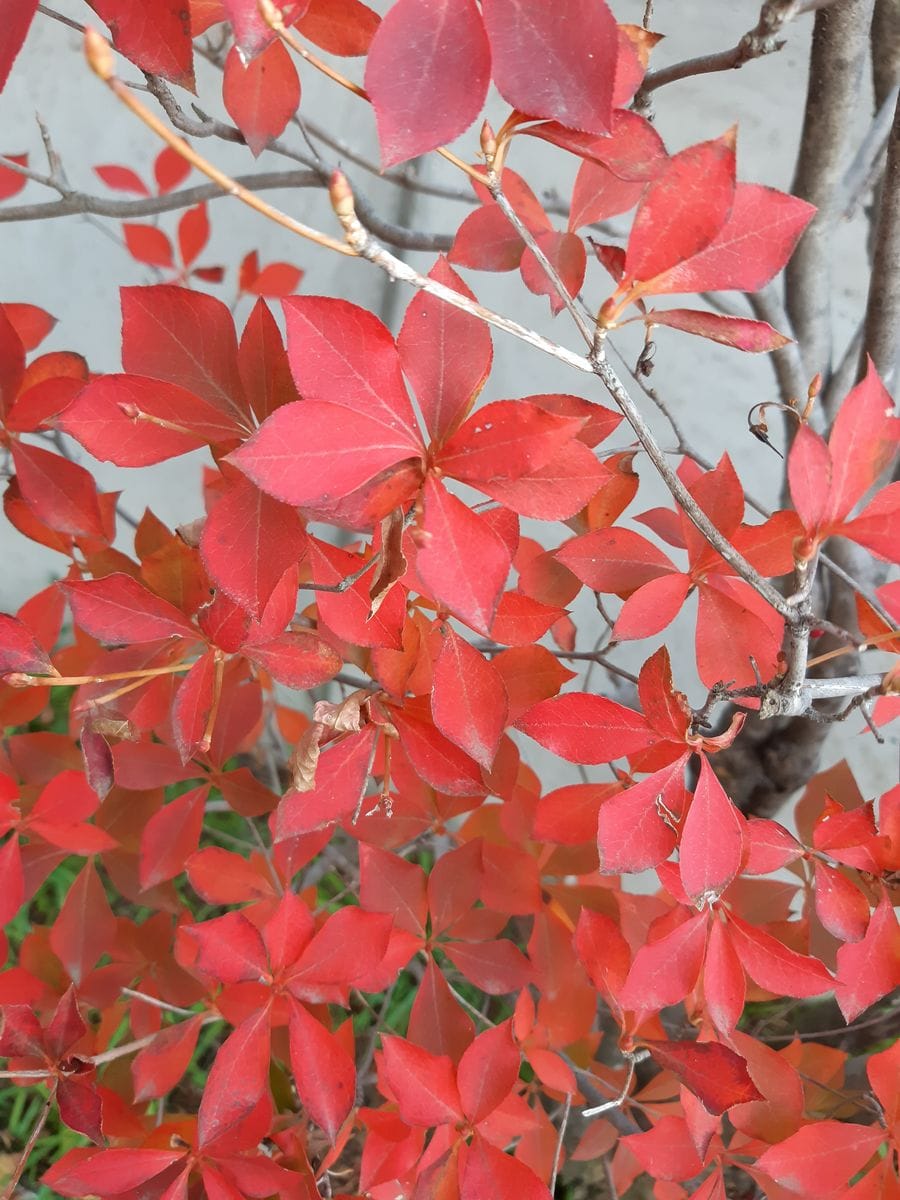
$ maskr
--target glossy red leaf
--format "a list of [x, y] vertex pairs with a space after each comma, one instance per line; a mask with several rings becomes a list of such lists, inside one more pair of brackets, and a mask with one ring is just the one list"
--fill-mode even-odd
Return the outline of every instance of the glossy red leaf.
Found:
[[[483, 11], [491, 47], [494, 81], [503, 98], [513, 107], [532, 116], [551, 118], [570, 128], [600, 134], [610, 133], [616, 61], [618, 56], [618, 35], [614, 18], [604, 0], [575, 0], [563, 13], [538, 0], [485, 0]], [[559, 80], [566, 80], [566, 86], [560, 89]]]
[[700, 1173], [703, 1164], [697, 1153], [684, 1118], [672, 1116], [663, 1116], [646, 1132], [627, 1135], [621, 1140], [638, 1161], [643, 1169], [658, 1180], [687, 1180]]
[[361, 56], [368, 52], [375, 32], [379, 26], [380, 18], [370, 7], [358, 0], [310, 0], [308, 8], [296, 23], [297, 30], [315, 44], [333, 54], [340, 56]]
[[662, 937], [639, 948], [618, 999], [623, 1008], [637, 1010], [656, 1010], [678, 1002], [692, 989], [699, 975], [707, 939], [707, 915], [702, 913], [693, 916]]
[[795, 435], [788, 459], [788, 476], [793, 504], [807, 532], [813, 537], [828, 513], [832, 483], [832, 462], [828, 447], [822, 438], [805, 424], [801, 424]]
[[136, 1101], [140, 1102], [161, 1097], [172, 1091], [182, 1078], [192, 1058], [204, 1018], [199, 1014], [162, 1029], [152, 1042], [137, 1054], [131, 1064], [134, 1083]]
[[609, 916], [583, 908], [579, 917], [575, 932], [574, 943], [577, 954], [588, 975], [593, 986], [605, 996], [617, 1003], [617, 999], [627, 977], [631, 963], [631, 951], [615, 921]]
[[[487, 325], [473, 316], [421, 290], [409, 304], [397, 342], [402, 367], [413, 388], [429, 434], [436, 443], [442, 442], [453, 433], [467, 414], [490, 371], [493, 355], [491, 335]], [[474, 301], [475, 296], [441, 256], [429, 273], [430, 278]]]
[[141, 69], [192, 90], [194, 85], [193, 51], [189, 11], [180, 0], [156, 0], [151, 15], [142, 0], [90, 0], [91, 7], [108, 26], [116, 49]]
[[294, 379], [301, 394], [309, 400], [325, 401], [341, 406], [382, 425], [381, 437], [408, 446], [419, 446], [422, 440], [402, 377], [398, 352], [390, 332], [375, 315], [363, 308], [343, 300], [320, 297], [292, 297], [283, 302], [286, 322], [288, 355]]
[[92, 861], [87, 861], [70, 887], [50, 933], [50, 945], [74, 983], [79, 984], [96, 964], [101, 955], [107, 952], [114, 936], [116, 924], [102, 884]]
[[757, 1161], [757, 1168], [789, 1191], [807, 1195], [830, 1196], [841, 1192], [850, 1180], [868, 1161], [884, 1139], [884, 1132], [876, 1127], [855, 1125], [827, 1119], [817, 1121], [804, 1127], [764, 1153]]
[[463, 1161], [458, 1193], [460, 1200], [482, 1200], [488, 1196], [495, 1200], [551, 1200], [550, 1191], [532, 1168], [524, 1162], [505, 1153], [483, 1137], [476, 1133]]
[[314, 634], [303, 631], [288, 631], [277, 638], [245, 645], [242, 652], [247, 659], [261, 666], [279, 682], [291, 688], [303, 690], [318, 686], [330, 679], [341, 669], [341, 658], [328, 644]]
[[435, 723], [444, 735], [461, 748], [487, 770], [491, 768], [507, 721], [508, 705], [504, 683], [493, 664], [469, 643], [446, 627], [442, 630], [443, 644], [434, 666], [432, 707]]
[[526, 400], [514, 401], [495, 401], [478, 410], [442, 448], [438, 461], [443, 472], [476, 487], [495, 480], [513, 480], [536, 473], [580, 432], [583, 422], [577, 418], [570, 418], [550, 412]]
[[106, 540], [106, 529], [95, 482], [90, 473], [83, 467], [59, 455], [17, 440], [12, 444], [11, 451], [17, 480], [22, 496], [36, 517], [56, 532], [76, 536], [88, 536]]
[[237, 341], [232, 317], [226, 305], [212, 296], [171, 285], [122, 288], [122, 364], [126, 372], [175, 384], [199, 396], [239, 423], [246, 423], [244, 395], [237, 362]]
[[835, 981], [819, 960], [792, 950], [770, 934], [745, 922], [734, 914], [730, 914], [729, 930], [736, 950], [748, 974], [760, 986], [777, 994], [802, 998], [822, 994], [835, 988]]
[[733, 880], [740, 870], [743, 848], [743, 825], [740, 814], [725, 792], [704, 755], [701, 759], [700, 773], [694, 796], [682, 830], [679, 847], [679, 863], [682, 882], [687, 895], [697, 906], [714, 902]]
[[1, 306], [4, 315], [19, 337], [26, 351], [35, 350], [56, 326], [57, 319], [40, 307], [26, 303], [5, 303]]
[[298, 1096], [306, 1112], [325, 1132], [333, 1142], [354, 1105], [356, 1088], [356, 1071], [354, 1061], [337, 1037], [311, 1016], [301, 1004], [292, 1001], [290, 1013], [290, 1047], [291, 1067]]
[[477, 987], [491, 995], [506, 995], [518, 991], [531, 981], [533, 972], [527, 959], [510, 940], [500, 939], [492, 941], [473, 943], [458, 941], [443, 943], [442, 949], [457, 968]]
[[239, 351], [239, 368], [245, 391], [257, 420], [262, 422], [279, 406], [298, 400], [298, 394], [292, 377], [280, 330], [270, 309], [263, 300], [257, 300], [242, 332]]
[[494, 617], [499, 599], [511, 565], [511, 553], [502, 540], [489, 526], [430, 475], [425, 481], [423, 533], [424, 541], [417, 554], [416, 569], [427, 591], [473, 628], [487, 636]]
[[539, 702], [517, 722], [517, 728], [557, 755], [570, 761], [588, 764], [608, 762], [650, 747], [659, 740], [642, 715], [607, 698], [586, 693], [568, 693]]
[[234, 1133], [236, 1127], [251, 1114], [263, 1098], [267, 1096], [270, 1059], [270, 1018], [267, 1007], [253, 1014], [234, 1030], [219, 1048], [209, 1072], [198, 1112], [199, 1145], [207, 1148]]
[[362, 842], [359, 847], [360, 875], [359, 897], [362, 908], [392, 914], [396, 926], [417, 936], [424, 937], [428, 908], [426, 893], [426, 878], [421, 867], [399, 856]]
[[54, 674], [54, 668], [46, 652], [35, 639], [31, 631], [22, 621], [8, 614], [0, 614], [0, 674], [15, 672], [42, 674]]
[[625, 264], [626, 277], [648, 281], [706, 248], [721, 231], [732, 208], [735, 190], [735, 135], [730, 132], [720, 138], [692, 146], [671, 157], [662, 172], [649, 185], [641, 201], [631, 229]]
[[376, 730], [371, 725], [358, 734], [350, 736], [325, 750], [318, 763], [314, 788], [307, 792], [288, 791], [273, 816], [273, 835], [276, 842], [320, 829], [351, 815], [362, 801], [372, 765]]
[[513, 1041], [509, 1020], [479, 1034], [463, 1054], [457, 1069], [457, 1078], [462, 1108], [471, 1124], [476, 1124], [486, 1118], [509, 1094], [518, 1081], [520, 1058], [520, 1051]]
[[119, 1193], [138, 1187], [157, 1176], [180, 1160], [184, 1154], [183, 1149], [173, 1150], [129, 1148], [113, 1148], [86, 1152], [81, 1149], [71, 1151], [47, 1170], [42, 1177], [42, 1182], [60, 1195], [78, 1197], [97, 1192], [103, 1188], [116, 1188]]
[[816, 211], [814, 206], [800, 199], [760, 185], [740, 183], [735, 188], [731, 210], [724, 224], [705, 248], [686, 260], [675, 264], [654, 279], [650, 290], [654, 294], [731, 290], [757, 291], [764, 286], [784, 267], [801, 235]]
[[650, 637], [662, 631], [672, 622], [681, 610], [693, 585], [690, 576], [679, 572], [673, 572], [657, 577], [642, 585], [625, 600], [614, 625], [614, 634], [617, 639], [626, 640]]
[[264, 423], [255, 435], [227, 458], [266, 493], [292, 506], [327, 508], [389, 468], [421, 454], [416, 441], [402, 428], [388, 429], [380, 419], [339, 405], [312, 399], [304, 400], [278, 408]]
[[172, 637], [196, 639], [199, 633], [178, 608], [153, 593], [134, 578], [123, 573], [115, 573], [98, 580], [65, 582], [60, 585], [67, 597], [76, 623], [92, 636], [106, 643], [127, 645], [160, 640]]
[[316, 1001], [320, 988], [334, 986], [347, 987], [364, 979], [379, 965], [387, 949], [392, 922], [386, 914], [364, 912], [357, 907], [345, 907], [332, 914], [307, 945], [287, 981], [288, 989], [299, 998]]
[[491, 74], [491, 54], [479, 10], [472, 0], [400, 0], [390, 8], [376, 32], [367, 58], [365, 84], [375, 110], [383, 169], [388, 168], [453, 140], [468, 129], [484, 106]]
[[730, 937], [728, 926], [717, 918], [711, 922], [704, 966], [704, 997], [707, 1011], [718, 1031], [728, 1037], [732, 1034], [742, 1014], [746, 999], [746, 981], [743, 967]]
[[422, 710], [415, 710], [408, 704], [405, 711], [393, 713], [393, 722], [398, 732], [401, 746], [415, 773], [428, 784], [439, 791], [450, 795], [469, 796], [482, 794], [488, 789], [482, 778], [482, 773], [473, 759], [442, 734]]
[[858, 942], [845, 944], [837, 951], [837, 979], [835, 994], [843, 1016], [848, 1023], [855, 1020], [865, 1009], [900, 985], [900, 926], [889, 898], [884, 894], [872, 914], [864, 937]]
[[174, 261], [172, 245], [167, 235], [156, 226], [144, 224], [123, 223], [122, 228], [127, 250], [137, 262], [160, 268], [174, 268]]
[[644, 1044], [659, 1065], [675, 1074], [680, 1083], [696, 1095], [710, 1113], [718, 1115], [737, 1104], [763, 1098], [749, 1075], [746, 1062], [740, 1055], [726, 1045], [717, 1042], [645, 1040]]
[[838, 409], [829, 438], [833, 475], [827, 518], [832, 521], [843, 519], [874, 483], [896, 454], [900, 438], [900, 420], [894, 415], [894, 404], [869, 358], [866, 376], [848, 394]]
[[594, 590], [614, 593], [625, 596], [652, 580], [673, 572], [675, 568], [671, 560], [644, 537], [628, 529], [612, 528], [597, 530], [564, 543], [555, 555], [575, 576]]
[[542, 520], [568, 520], [586, 506], [608, 477], [604, 467], [583, 443], [576, 439], [563, 446], [546, 464], [527, 476], [512, 480], [499, 478], [477, 485], [484, 492], [511, 510], [524, 516]]
[[180, 258], [185, 267], [191, 266], [208, 242], [210, 235], [210, 226], [205, 203], [200, 203], [184, 212], [179, 220], [177, 234]]
[[[241, 912], [233, 911], [221, 917], [188, 927], [186, 932], [197, 945], [197, 955], [193, 962], [195, 969], [223, 983], [234, 983], [259, 980], [267, 971], [267, 957], [266, 950], [260, 931]], [[226, 864], [218, 860], [216, 864], [220, 868]]]
[[767, 353], [782, 348], [792, 340], [780, 333], [766, 322], [733, 316], [686, 309], [652, 310], [645, 319], [648, 326], [663, 326], [672, 328], [748, 352], [757, 353]]
[[869, 904], [862, 892], [844, 874], [818, 859], [815, 863], [814, 897], [816, 912], [824, 927], [843, 942], [860, 942], [865, 935], [870, 916]]
[[225, 62], [223, 82], [223, 100], [227, 111], [243, 134], [254, 156], [258, 156], [270, 141], [281, 135], [300, 103], [300, 80], [289, 53], [281, 41], [276, 39], [261, 52], [245, 63], [236, 47], [231, 48]]
[[445, 1056], [436, 1056], [400, 1037], [390, 1036], [382, 1038], [385, 1080], [397, 1101], [400, 1115], [407, 1124], [430, 1127], [455, 1122], [463, 1118], [462, 1106], [452, 1061]]
[[212, 404], [177, 385], [135, 375], [112, 374], [90, 380], [54, 422], [58, 427], [75, 438], [96, 458], [126, 467], [147, 466], [194, 450], [206, 444], [232, 440], [245, 435], [244, 428]]
[[161, 808], [149, 819], [141, 835], [140, 858], [140, 874], [141, 886], [146, 889], [173, 878], [183, 871], [188, 857], [197, 849], [204, 816], [204, 807], [209, 788], [204, 785], [186, 792]]
[[200, 543], [201, 554], [208, 573], [218, 587], [258, 619], [286, 570], [299, 562], [305, 552], [307, 540], [300, 518], [291, 507], [267, 495], [248, 481], [238, 479], [230, 484], [216, 502], [205, 523]]
[[28, 33], [32, 20], [37, 9], [38, 0], [2, 0], [0, 7], [0, 92], [4, 88], [11, 69]]
[[570, 231], [575, 231], [585, 226], [630, 211], [639, 201], [646, 185], [645, 180], [627, 180], [619, 177], [601, 163], [587, 160], [580, 165], [572, 193], [568, 223]]

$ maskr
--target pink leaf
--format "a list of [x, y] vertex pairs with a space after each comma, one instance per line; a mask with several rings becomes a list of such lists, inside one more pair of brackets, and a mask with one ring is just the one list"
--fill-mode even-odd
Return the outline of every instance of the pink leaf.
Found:
[[720, 314], [684, 309], [650, 310], [645, 319], [648, 326], [665, 326], [712, 340], [744, 351], [756, 353], [766, 353], [782, 348], [792, 340], [781, 334], [766, 322]]
[[680, 839], [679, 862], [682, 883], [689, 898], [697, 904], [717, 899], [740, 871], [743, 846], [743, 829], [740, 814], [721, 786], [704, 754], [701, 758], [700, 775]]

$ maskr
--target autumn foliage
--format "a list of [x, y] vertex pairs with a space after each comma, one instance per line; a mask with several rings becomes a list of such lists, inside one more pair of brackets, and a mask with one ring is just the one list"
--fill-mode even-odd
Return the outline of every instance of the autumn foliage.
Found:
[[[900, 563], [900, 485], [887, 475], [900, 450], [900, 417], [871, 357], [823, 421], [815, 363], [800, 395], [760, 397], [785, 413], [786, 492], [753, 509], [733, 463], [659, 450], [640, 418], [657, 326], [748, 352], [783, 353], [791, 338], [761, 317], [720, 312], [709, 292], [758, 292], [779, 276], [816, 214], [808, 200], [736, 178], [736, 134], [669, 150], [645, 112], [655, 33], [620, 23], [602, 0], [395, 0], [381, 18], [359, 0], [293, 0], [280, 12], [251, 0], [89, 0], [116, 53], [95, 32], [90, 62], [137, 120], [157, 111], [118, 77], [193, 89], [194, 39], [231, 22], [220, 60], [223, 107], [253, 157], [290, 130], [305, 73], [326, 53], [374, 109], [383, 171], [467, 135], [455, 161], [472, 200], [447, 249], [421, 277], [371, 238], [345, 177], [323, 171], [339, 220], [275, 264], [246, 247], [226, 265], [209, 258], [207, 203], [187, 204], [174, 220], [126, 219], [118, 227], [127, 250], [158, 282], [121, 289], [121, 373], [96, 374], [77, 352], [41, 349], [54, 317], [11, 296], [0, 307], [0, 441], [9, 464], [3, 512], [18, 534], [58, 553], [58, 580], [0, 619], [0, 915], [9, 932], [0, 984], [0, 1046], [6, 1082], [46, 1098], [29, 1145], [15, 1145], [8, 1197], [49, 1120], [73, 1132], [41, 1178], [53, 1196], [171, 1200], [354, 1196], [375, 1200], [551, 1200], [586, 1173], [598, 1196], [623, 1195], [638, 1179], [658, 1199], [900, 1197], [900, 1045], [890, 1031], [900, 973], [900, 788], [864, 797], [846, 767], [809, 777], [796, 805], [772, 818], [734, 803], [729, 755], [761, 718], [828, 721], [834, 698], [866, 714], [870, 740], [900, 712], [895, 668], [858, 666], [859, 643], [900, 651], [900, 584], [847, 580], [859, 627], [837, 628], [816, 590], [832, 546], [852, 543], [878, 564]], [[204, 509], [173, 531], [148, 509], [131, 532], [86, 462], [138, 469], [202, 449]], [[303, 256], [344, 238], [349, 250], [411, 283], [396, 334], [354, 299], [303, 293]], [[151, 181], [124, 164], [93, 164], [98, 188], [156, 213], [216, 160], [213, 148], [168, 126]], [[506, 272], [550, 306], [561, 342], [587, 320], [587, 349], [567, 350], [478, 305], [479, 272]], [[493, 340], [511, 334], [558, 358], [560, 392], [513, 397], [492, 371]], [[579, 161], [565, 230], [513, 163], [524, 136]], [[0, 86], [19, 54], [37, 3], [0, 1]], [[690, 607], [696, 680], [675, 678], [664, 633]], [[633, 324], [645, 349], [626, 390], [609, 365], [604, 347]], [[609, 626], [594, 649], [571, 613], [581, 589], [594, 593]], [[821, 644], [857, 663], [825, 693], [810, 657]], [[30, 158], [10, 155], [0, 166], [0, 200], [15, 205]], [[645, 510], [638, 488], [660, 459], [671, 503]], [[610, 661], [616, 645], [647, 640], [636, 678]], [[507, 109], [502, 127], [476, 132], [492, 82]], [[227, 277], [253, 308], [239, 325], [217, 290]], [[548, 783], [550, 755], [580, 767], [582, 783]], [[764, 404], [750, 431], [769, 440]], [[636, 893], [627, 878], [643, 871], [653, 882]]]

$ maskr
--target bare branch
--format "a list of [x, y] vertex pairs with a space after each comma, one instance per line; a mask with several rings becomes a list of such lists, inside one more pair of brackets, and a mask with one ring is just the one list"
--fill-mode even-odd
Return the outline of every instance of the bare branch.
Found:
[[743, 35], [737, 44], [729, 49], [683, 61], [647, 74], [638, 94], [638, 107], [646, 103], [650, 93], [665, 85], [688, 77], [738, 69], [748, 62], [780, 50], [784, 43], [777, 38], [783, 26], [804, 13], [829, 6], [837, 0], [768, 0], [762, 6], [756, 26]]
[[880, 208], [875, 229], [873, 270], [868, 295], [863, 352], [860, 364], [860, 374], [865, 370], [865, 356], [869, 355], [889, 388], [895, 373], [900, 345], [900, 98], [898, 98], [888, 143], [887, 161], [881, 191]]
[[894, 86], [880, 105], [865, 136], [845, 173], [842, 185], [843, 192], [842, 207], [844, 220], [850, 219], [860, 199], [873, 185], [889, 137], [900, 87]]
[[831, 366], [831, 274], [834, 228], [841, 217], [841, 182], [843, 178], [849, 138], [848, 115], [856, 106], [868, 45], [868, 36], [874, 0], [843, 0], [817, 14], [813, 36], [805, 116], [792, 192], [817, 206], [817, 215], [808, 227], [786, 269], [787, 309], [809, 376], [820, 370], [827, 384]]

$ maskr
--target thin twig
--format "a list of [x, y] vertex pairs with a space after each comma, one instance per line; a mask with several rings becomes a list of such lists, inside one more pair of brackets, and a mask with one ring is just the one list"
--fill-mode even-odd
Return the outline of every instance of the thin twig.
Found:
[[549, 1189], [552, 1198], [555, 1194], [565, 1135], [572, 1106], [572, 1093], [567, 1093], [558, 1132], [550, 1178]]
[[884, 180], [881, 189], [881, 202], [875, 229], [873, 266], [868, 296], [863, 350], [861, 354], [859, 375], [865, 372], [866, 356], [870, 356], [886, 385], [890, 387], [896, 370], [900, 337], [900, 94], [898, 96], [889, 138]]
[[0, 1196], [0, 1200], [10, 1200], [14, 1196], [20, 1179], [29, 1158], [46, 1123], [52, 1107], [52, 1095], [47, 1097], [36, 1120], [21, 1154]]

